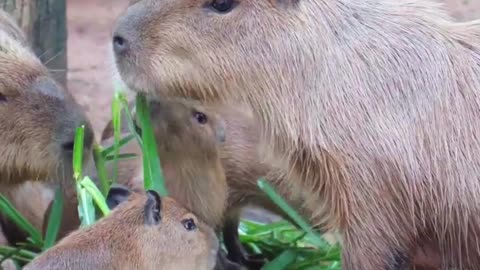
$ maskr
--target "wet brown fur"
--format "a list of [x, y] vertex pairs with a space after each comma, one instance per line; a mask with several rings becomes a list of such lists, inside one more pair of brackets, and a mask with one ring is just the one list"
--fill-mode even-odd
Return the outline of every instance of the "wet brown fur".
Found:
[[244, 102], [251, 105], [260, 121], [262, 152], [268, 161], [277, 163], [294, 183], [295, 190], [307, 193], [306, 207], [313, 212], [311, 220], [327, 229], [339, 228], [343, 235], [343, 268], [363, 270], [392, 269], [400, 258], [405, 258], [407, 264], [417, 245], [426, 242], [437, 249], [443, 261], [442, 268], [476, 269], [480, 267], [480, 251], [479, 158], [480, 114], [478, 90], [480, 86], [480, 25], [478, 21], [456, 23], [433, 1], [385, 0], [238, 0], [235, 8], [227, 14], [218, 14], [205, 1], [191, 0], [135, 1], [118, 22], [114, 35], [123, 36], [128, 43], [128, 52], [117, 56], [116, 63], [123, 80], [135, 91], [143, 91], [162, 96], [180, 96], [219, 102]]
[[[70, 234], [59, 242], [53, 247], [35, 259], [23, 269], [28, 270], [50, 269], [48, 270], [63, 269], [73, 270], [80, 269], [85, 270], [110, 269], [120, 270], [124, 269], [153, 270], [173, 270], [190, 269], [209, 270], [213, 268], [218, 248], [218, 240], [213, 231], [194, 215], [172, 199], [167, 197], [161, 198], [160, 220], [158, 224], [147, 224], [145, 218], [148, 202], [145, 192], [135, 192], [130, 195], [127, 201], [120, 204], [107, 216], [88, 228], [80, 229]], [[182, 222], [187, 219], [193, 219], [198, 228], [193, 231], [187, 231]]]

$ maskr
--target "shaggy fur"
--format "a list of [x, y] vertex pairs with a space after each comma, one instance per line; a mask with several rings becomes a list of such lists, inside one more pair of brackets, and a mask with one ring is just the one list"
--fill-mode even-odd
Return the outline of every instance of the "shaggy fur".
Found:
[[[214, 266], [218, 249], [218, 240], [212, 230], [179, 204], [169, 197], [161, 198], [157, 205], [153, 197], [143, 193], [132, 193], [124, 203], [122, 198], [110, 214], [91, 226], [74, 232], [63, 239], [47, 251], [36, 258], [23, 269], [28, 270], [38, 270], [42, 269], [57, 270], [92, 270], [103, 269], [128, 270], [132, 269], [145, 270], [153, 270], [157, 269], [168, 270], [188, 269], [211, 270]], [[153, 211], [157, 206], [160, 207], [158, 224], [149, 221], [151, 215], [155, 215]], [[192, 219], [198, 227], [194, 230], [187, 230], [184, 224], [187, 219]]]
[[305, 206], [313, 211], [312, 221], [325, 228], [339, 228], [343, 234], [343, 269], [370, 270], [391, 269], [401, 257], [409, 259], [418, 243], [434, 246], [442, 257], [442, 269], [480, 269], [480, 168], [480, 128], [480, 22], [456, 23], [430, 0], [239, 0], [230, 12], [222, 15], [208, 6], [208, 1], [191, 0], [135, 1], [118, 22], [113, 36], [123, 38], [128, 47], [116, 56], [117, 66], [125, 82], [133, 89], [163, 96], [183, 96], [210, 101], [238, 101], [250, 104], [261, 123], [262, 152], [270, 162], [276, 162], [294, 182], [296, 189], [308, 193]]
[[[218, 147], [218, 138], [223, 136], [224, 126], [220, 119], [214, 114], [204, 126], [196, 122], [193, 114], [197, 111], [203, 112], [207, 110], [198, 104], [178, 100], [177, 102], [166, 101], [151, 104], [151, 112], [154, 132], [156, 137], [157, 148], [161, 161], [166, 187], [170, 195], [205, 221], [209, 226], [216, 227], [222, 224], [224, 212], [227, 203], [228, 189], [223, 168], [219, 158]], [[137, 155], [137, 159], [119, 161], [119, 182], [135, 190], [141, 190], [143, 186], [142, 153], [140, 148], [136, 141], [132, 141], [122, 149], [120, 153], [132, 153]], [[114, 141], [112, 137], [103, 139], [102, 145], [107, 146], [112, 145]], [[108, 135], [111, 124], [107, 124], [106, 128], [103, 132], [103, 137]], [[107, 169], [112, 176], [113, 166], [109, 166]], [[191, 136], [194, 130], [198, 136]], [[212, 138], [207, 141], [203, 138]], [[216, 194], [213, 197], [207, 194]], [[123, 130], [125, 135], [128, 130]]]

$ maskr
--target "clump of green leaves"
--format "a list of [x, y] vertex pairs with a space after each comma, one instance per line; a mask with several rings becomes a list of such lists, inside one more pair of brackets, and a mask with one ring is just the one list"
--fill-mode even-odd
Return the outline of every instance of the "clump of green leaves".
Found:
[[[76, 133], [73, 162], [75, 185], [79, 204], [78, 209], [82, 227], [94, 224], [98, 218], [108, 215], [110, 211], [105, 200], [111, 185], [117, 181], [118, 175], [118, 160], [136, 158], [133, 154], [120, 154], [120, 149], [132, 139], [136, 139], [142, 150], [145, 189], [154, 189], [162, 196], [167, 196], [168, 192], [165, 187], [164, 180], [149, 112], [149, 106], [145, 96], [138, 94], [136, 100], [135, 105], [137, 119], [142, 128], [142, 134], [137, 134], [134, 127], [133, 116], [126, 99], [121, 90], [117, 89], [112, 104], [112, 121], [114, 132], [114, 144], [106, 149], [99, 145], [94, 145], [94, 158], [97, 169], [98, 185], [88, 176], [84, 176], [82, 171], [84, 126], [79, 127]], [[292, 224], [286, 221], [264, 224], [242, 219], [239, 229], [240, 240], [249, 251], [254, 254], [260, 254], [269, 260], [262, 270], [334, 270], [341, 269], [340, 259], [341, 249], [339, 245], [331, 245], [316, 232], [311, 227], [264, 179], [259, 179], [258, 185], [296, 224]], [[27, 243], [18, 243], [15, 247], [0, 247], [0, 255], [3, 260], [11, 258], [21, 266], [27, 263], [39, 254], [55, 244], [61, 221], [63, 209], [63, 197], [60, 189], [57, 189], [48, 222], [45, 237], [19, 213], [4, 196], [0, 195], [0, 211], [14, 222], [17, 226], [28, 234]], [[127, 120], [127, 124], [130, 134], [122, 136], [122, 110]], [[114, 163], [114, 172], [111, 178], [107, 174], [106, 165], [109, 161]], [[95, 214], [98, 209], [102, 215]]]

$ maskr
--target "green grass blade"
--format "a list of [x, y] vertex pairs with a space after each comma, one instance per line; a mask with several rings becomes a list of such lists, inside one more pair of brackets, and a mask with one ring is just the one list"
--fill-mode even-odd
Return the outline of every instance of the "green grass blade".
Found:
[[80, 183], [83, 188], [88, 192], [95, 202], [104, 216], [108, 215], [110, 212], [110, 210], [107, 204], [106, 205], [106, 200], [102, 193], [99, 190], [92, 180], [87, 176], [80, 182]]
[[[130, 107], [128, 102], [125, 96], [121, 93], [120, 95], [120, 99], [121, 103], [122, 103], [126, 118], [127, 118], [127, 124], [131, 134], [134, 134], [140, 146], [144, 145], [143, 144], [143, 140], [141, 136], [137, 133], [134, 125], [134, 121], [132, 113], [129, 107]], [[135, 105], [134, 109], [136, 107]]]
[[158, 192], [162, 196], [167, 196], [168, 194], [164, 182], [163, 173], [161, 168], [160, 161], [157, 150], [157, 147], [150, 118], [150, 110], [148, 104], [144, 95], [138, 93], [136, 100], [137, 115], [141, 123], [142, 131], [142, 137], [143, 143], [142, 147], [144, 172], [144, 183], [145, 189], [152, 189]]
[[43, 244], [42, 236], [39, 230], [36, 229], [26, 218], [21, 215], [9, 201], [7, 198], [0, 194], [0, 211], [9, 218], [21, 229], [26, 232], [30, 236], [32, 240], [34, 245], [41, 248]]
[[74, 149], [73, 166], [74, 164], [74, 175], [76, 183], [76, 187], [78, 202], [78, 209], [79, 217], [81, 221], [81, 227], [84, 227], [93, 224], [95, 220], [95, 210], [91, 195], [81, 186], [82, 171], [84, 144], [84, 125], [76, 130]]
[[283, 251], [278, 257], [264, 265], [264, 267], [262, 267], [262, 270], [280, 270], [285, 269], [296, 260], [297, 254], [294, 250], [286, 249], [288, 250]]
[[[135, 135], [130, 134], [126, 136], [125, 137], [120, 139], [118, 145], [120, 148], [127, 144], [133, 139], [135, 138]], [[115, 144], [113, 145], [103, 149], [102, 152], [103, 157], [105, 157], [115, 151]]]
[[83, 124], [82, 126], [76, 129], [74, 144], [73, 169], [74, 167], [74, 177], [75, 179], [79, 179], [81, 177], [83, 161], [84, 139], [84, 131], [85, 127]]
[[264, 178], [258, 179], [258, 184], [259, 188], [265, 192], [269, 196], [271, 200], [279, 206], [298, 226], [310, 235], [315, 241], [318, 246], [322, 248], [325, 248], [329, 246], [327, 242], [319, 236], [303, 218], [277, 193], [271, 185], [266, 182]]
[[64, 201], [62, 192], [60, 187], [57, 187], [55, 191], [55, 195], [48, 221], [48, 223], [44, 243], [42, 250], [46, 250], [54, 245], [56, 241], [57, 237], [59, 231], [62, 218], [63, 209]]
[[94, 223], [95, 219], [95, 209], [93, 205], [92, 196], [85, 190], [79, 182], [77, 185], [77, 192], [79, 199], [79, 203], [78, 210], [82, 228], [90, 225]]
[[101, 146], [95, 143], [94, 148], [94, 158], [95, 164], [97, 171], [97, 175], [100, 183], [100, 187], [101, 191], [104, 196], [107, 196], [110, 186], [105, 165], [105, 160]]
[[[114, 133], [114, 156], [118, 158], [120, 146], [119, 145], [121, 133], [121, 102], [119, 96], [120, 92], [116, 92], [114, 98], [112, 102], [112, 121]], [[114, 159], [113, 172], [113, 177], [112, 181], [114, 184], [117, 180], [118, 176], [118, 162], [117, 158]]]
[[21, 249], [13, 247], [5, 246], [0, 246], [0, 255], [3, 256], [7, 256], [11, 255], [10, 257], [18, 261], [28, 262], [34, 259], [39, 254], [29, 251], [30, 250]]

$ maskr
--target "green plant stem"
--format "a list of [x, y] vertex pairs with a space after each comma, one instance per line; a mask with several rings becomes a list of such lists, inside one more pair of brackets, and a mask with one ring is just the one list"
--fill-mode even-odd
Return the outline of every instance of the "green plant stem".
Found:
[[142, 137], [143, 143], [142, 147], [144, 172], [144, 183], [145, 189], [152, 189], [158, 192], [162, 196], [169, 196], [165, 186], [162, 169], [160, 164], [160, 160], [158, 155], [156, 142], [151, 124], [149, 106], [144, 95], [138, 93], [136, 100], [136, 108], [138, 117], [141, 123], [142, 131]]
[[44, 244], [42, 250], [46, 250], [54, 245], [59, 231], [62, 218], [64, 201], [62, 192], [60, 187], [57, 187], [55, 191], [55, 195], [51, 209], [48, 221], [47, 229]]
[[94, 147], [94, 158], [95, 164], [97, 171], [97, 175], [99, 179], [100, 187], [103, 196], [107, 196], [110, 186], [109, 181], [107, 175], [105, 164], [104, 156], [101, 145], [95, 144]]

